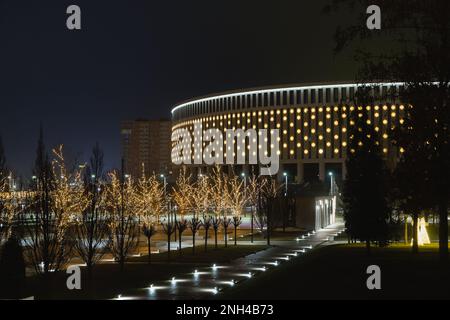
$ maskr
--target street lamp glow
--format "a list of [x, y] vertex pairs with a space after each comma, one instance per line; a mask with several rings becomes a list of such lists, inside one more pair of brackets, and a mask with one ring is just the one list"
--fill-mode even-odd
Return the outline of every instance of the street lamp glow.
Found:
[[288, 190], [288, 176], [287, 172], [284, 172], [283, 175], [285, 178], [285, 195], [287, 198]]

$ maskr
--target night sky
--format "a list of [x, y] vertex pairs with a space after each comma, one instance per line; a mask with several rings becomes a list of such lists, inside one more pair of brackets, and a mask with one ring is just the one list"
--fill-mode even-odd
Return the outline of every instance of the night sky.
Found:
[[[226, 90], [276, 84], [342, 80], [353, 80], [356, 68], [351, 51], [333, 57], [333, 34], [337, 25], [345, 21], [344, 15], [330, 16], [321, 13], [325, 0], [259, 1], [250, 0], [164, 1], [142, 0], [70, 0], [0, 0], [0, 133], [3, 138], [8, 164], [22, 174], [28, 176], [33, 164], [39, 126], [42, 121], [48, 148], [63, 142], [70, 157], [88, 158], [93, 144], [98, 141], [104, 149], [107, 167], [117, 166], [120, 158], [120, 122], [125, 119], [170, 117], [170, 110], [175, 103], [197, 96]], [[72, 4], [80, 5], [82, 12], [82, 31], [69, 31], [66, 27], [66, 8]]]

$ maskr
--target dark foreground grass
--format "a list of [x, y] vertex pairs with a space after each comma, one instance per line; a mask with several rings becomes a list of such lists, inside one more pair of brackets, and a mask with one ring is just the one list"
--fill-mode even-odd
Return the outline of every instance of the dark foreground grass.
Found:
[[31, 277], [27, 279], [21, 291], [22, 297], [34, 296], [35, 299], [51, 300], [56, 299], [110, 299], [116, 297], [129, 289], [146, 288], [153, 282], [167, 280], [174, 276], [190, 272], [199, 266], [230, 261], [265, 249], [265, 246], [251, 246], [247, 245], [239, 246], [231, 245], [227, 248], [220, 248], [216, 250], [211, 246], [206, 253], [203, 248], [197, 248], [196, 255], [192, 254], [192, 248], [183, 249], [181, 253], [177, 251], [172, 251], [169, 261], [167, 253], [152, 255], [152, 261], [149, 265], [145, 256], [130, 259], [122, 272], [117, 264], [111, 263], [99, 264], [93, 269], [92, 280], [88, 282], [89, 278], [85, 268], [81, 268], [82, 274], [82, 290], [75, 290], [71, 291], [67, 289], [66, 282], [69, 275], [64, 272], [52, 274], [50, 279], [45, 280], [39, 277]]
[[[426, 248], [421, 248], [421, 252], [416, 255], [412, 254], [410, 246], [398, 245], [386, 248], [373, 248], [372, 253], [369, 257], [363, 246], [355, 245], [335, 245], [321, 248], [306, 255], [283, 265], [226, 292], [220, 297], [226, 299], [262, 299], [266, 300], [281, 299], [397, 299], [450, 299], [450, 264], [439, 263], [437, 246], [433, 245]], [[368, 277], [366, 273], [367, 267], [374, 264], [380, 266], [382, 291], [369, 291], [366, 286], [366, 281]]]

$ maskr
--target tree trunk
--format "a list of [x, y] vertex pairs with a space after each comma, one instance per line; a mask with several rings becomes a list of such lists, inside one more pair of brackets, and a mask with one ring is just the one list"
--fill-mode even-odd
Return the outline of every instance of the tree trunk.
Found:
[[174, 240], [176, 244], [177, 240], [177, 228], [178, 230], [176, 222], [177, 221], [176, 218], [176, 214], [175, 216], [175, 220], [174, 233]]
[[438, 209], [439, 213], [439, 256], [441, 262], [448, 262], [448, 202], [447, 204], [448, 199], [443, 198], [445, 199], [441, 199]]
[[234, 238], [235, 236], [234, 241], [234, 245], [237, 246], [237, 225], [235, 225], [234, 228]]
[[168, 244], [167, 243], [168, 248], [168, 252], [166, 253], [168, 253], [167, 258], [168, 256], [168, 260], [170, 260], [171, 244], [171, 233], [169, 229], [167, 230], [168, 236], [168, 240], [167, 238]]
[[270, 217], [271, 213], [271, 209], [272, 203], [270, 203], [268, 204], [267, 213], [267, 245], [269, 246], [271, 245], [270, 240], [270, 233], [271, 221]]
[[413, 253], [417, 253], [419, 252], [418, 243], [418, 214], [414, 213], [413, 216], [413, 242], [412, 251]]
[[[183, 232], [179, 232], [179, 238], [178, 236], [179, 246], [179, 251], [181, 255], [182, 245], [182, 233]], [[180, 231], [180, 229], [178, 230]]]
[[147, 238], [148, 242], [148, 264], [151, 264], [151, 237], [149, 237]]
[[120, 257], [119, 261], [120, 267], [120, 271], [123, 272], [124, 270], [124, 258], [122, 257]]
[[405, 223], [404, 238], [405, 244], [408, 245], [408, 226], [407, 219], [405, 219], [404, 225]]
[[209, 229], [205, 228], [205, 252], [207, 251], [208, 237], [208, 230]]
[[366, 247], [367, 255], [371, 255], [371, 245], [370, 240], [366, 240]]
[[225, 232], [224, 236], [225, 244], [225, 248], [227, 248], [227, 244], [228, 236], [227, 232], [228, 228], [226, 227], [224, 227], [224, 234]]
[[93, 287], [93, 266], [92, 264], [88, 264], [87, 267], [87, 274], [88, 278], [87, 285], [89, 294], [90, 294], [94, 292]]
[[215, 237], [215, 249], [218, 249], [218, 230], [216, 229], [214, 229]]
[[194, 255], [195, 253], [195, 235], [196, 233], [193, 229], [192, 233], [193, 243], [193, 250], [192, 251]]
[[251, 243], [255, 242], [254, 241], [254, 234], [253, 236], [254, 230], [254, 218], [253, 209], [252, 207], [251, 214]]

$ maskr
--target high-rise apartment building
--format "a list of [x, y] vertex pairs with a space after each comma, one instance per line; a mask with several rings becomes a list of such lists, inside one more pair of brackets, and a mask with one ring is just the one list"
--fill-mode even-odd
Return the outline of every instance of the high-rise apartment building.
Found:
[[125, 168], [125, 172], [135, 177], [141, 177], [144, 168], [147, 176], [153, 174], [165, 174], [170, 171], [171, 163], [171, 121], [166, 119], [156, 120], [144, 120], [139, 119], [134, 121], [124, 121], [121, 126], [122, 146]]

